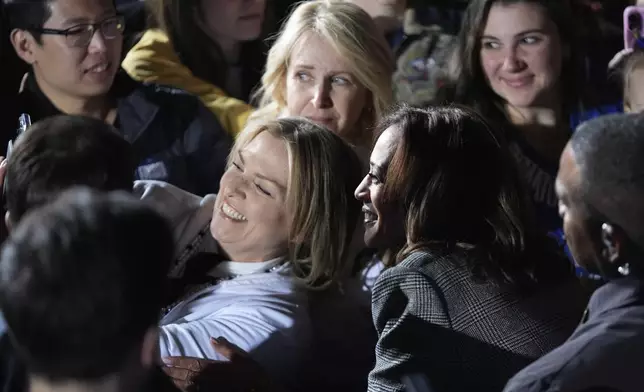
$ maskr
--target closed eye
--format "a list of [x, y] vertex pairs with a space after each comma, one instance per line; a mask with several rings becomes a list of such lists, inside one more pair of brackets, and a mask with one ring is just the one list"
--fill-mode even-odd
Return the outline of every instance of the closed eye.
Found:
[[255, 184], [256, 187], [259, 191], [267, 196], [272, 196], [270, 192], [269, 192], [264, 188], [258, 184]]
[[372, 183], [378, 183], [382, 182], [380, 178], [378, 176], [371, 172], [369, 172], [368, 175], [369, 178], [371, 179]]
[[231, 165], [237, 169], [237, 170], [242, 171], [243, 171], [243, 170], [240, 165], [233, 161], [231, 164], [233, 164]]
[[79, 35], [88, 32], [86, 31], [92, 27], [89, 25], [77, 25], [66, 30], [66, 35], [70, 35], [74, 36], [75, 35]]

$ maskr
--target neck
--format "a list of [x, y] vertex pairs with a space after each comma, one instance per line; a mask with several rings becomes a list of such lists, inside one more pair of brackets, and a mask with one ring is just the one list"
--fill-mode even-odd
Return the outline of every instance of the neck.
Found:
[[253, 250], [249, 251], [241, 249], [236, 249], [237, 247], [226, 244], [219, 243], [219, 248], [230, 261], [245, 263], [261, 263], [284, 257], [284, 255], [288, 253], [288, 250], [284, 251], [283, 249], [276, 249], [272, 251], [266, 251], [264, 250], [260, 253]]
[[111, 113], [115, 111], [116, 105], [112, 101], [107, 94], [95, 97], [74, 97], [52, 89], [48, 84], [41, 80], [38, 74], [34, 73], [35, 78], [39, 88], [42, 92], [52, 103], [57, 109], [66, 114], [73, 115], [78, 115], [96, 118], [108, 122]]
[[225, 60], [228, 65], [233, 65], [238, 64], [241, 50], [241, 44], [237, 41], [228, 39], [218, 38], [220, 39], [215, 39], [219, 46], [222, 51]]
[[84, 382], [72, 380], [53, 382], [43, 378], [35, 376], [31, 376], [29, 382], [30, 386], [28, 391], [33, 392], [119, 392], [120, 388], [119, 375], [112, 375], [94, 382]]
[[510, 121], [520, 133], [525, 141], [532, 147], [541, 158], [555, 166], [558, 162], [561, 154], [570, 136], [570, 131], [568, 122], [563, 119], [562, 110], [553, 107], [517, 108], [506, 105], [506, 112], [507, 116]]
[[555, 128], [559, 126], [562, 120], [562, 110], [555, 106], [551, 107], [542, 107], [520, 108], [506, 104], [506, 112], [511, 123], [518, 126], [537, 126], [551, 128]]

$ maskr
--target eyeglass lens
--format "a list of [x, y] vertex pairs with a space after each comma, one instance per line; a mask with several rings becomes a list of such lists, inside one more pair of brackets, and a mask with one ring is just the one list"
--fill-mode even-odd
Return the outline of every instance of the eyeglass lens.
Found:
[[119, 37], [123, 31], [124, 25], [122, 18], [112, 18], [104, 21], [97, 27], [90, 24], [82, 26], [78, 26], [78, 30], [75, 29], [67, 35], [68, 44], [74, 47], [82, 47], [88, 45], [94, 35], [96, 29], [100, 30], [100, 32], [105, 39], [113, 39]]

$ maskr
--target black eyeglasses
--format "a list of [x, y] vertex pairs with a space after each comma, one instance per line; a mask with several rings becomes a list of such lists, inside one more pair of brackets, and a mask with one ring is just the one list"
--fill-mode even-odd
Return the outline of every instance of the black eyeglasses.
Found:
[[71, 47], [86, 47], [91, 41], [96, 31], [99, 30], [103, 37], [108, 40], [121, 37], [125, 27], [125, 22], [124, 17], [120, 15], [108, 18], [98, 23], [93, 23], [81, 24], [65, 29], [37, 28], [33, 28], [28, 30], [42, 34], [60, 35], [65, 36], [67, 45]]

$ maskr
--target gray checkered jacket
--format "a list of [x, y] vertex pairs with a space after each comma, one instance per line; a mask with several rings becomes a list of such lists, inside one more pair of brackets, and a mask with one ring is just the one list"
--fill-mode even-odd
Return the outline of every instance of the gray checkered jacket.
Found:
[[369, 392], [389, 392], [404, 391], [402, 376], [415, 373], [425, 374], [434, 392], [451, 391], [500, 391], [511, 376], [530, 363], [563, 343], [574, 330], [581, 317], [587, 297], [573, 278], [567, 283], [543, 289], [529, 296], [522, 296], [515, 292], [489, 283], [477, 283], [463, 263], [468, 254], [464, 251], [443, 254], [421, 251], [413, 253], [397, 265], [384, 271], [375, 284], [372, 295], [373, 320], [379, 337], [376, 349], [376, 364], [369, 376], [368, 387]]

